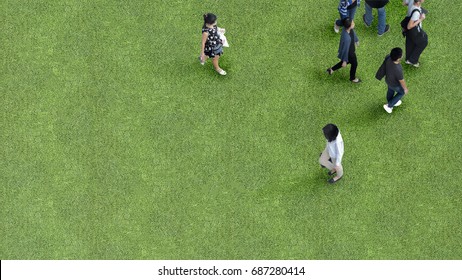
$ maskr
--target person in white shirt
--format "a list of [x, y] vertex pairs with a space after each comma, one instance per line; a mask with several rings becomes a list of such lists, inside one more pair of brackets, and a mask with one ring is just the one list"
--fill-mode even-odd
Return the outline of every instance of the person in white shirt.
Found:
[[322, 129], [327, 142], [327, 144], [319, 159], [321, 166], [329, 169], [329, 175], [331, 176], [336, 175], [327, 182], [332, 184], [338, 181], [343, 177], [343, 173], [342, 160], [344, 152], [344, 144], [343, 139], [337, 126], [333, 124], [328, 124]]
[[426, 33], [422, 28], [422, 21], [426, 19], [425, 11], [421, 7], [422, 3], [426, 0], [413, 0], [414, 4], [411, 8], [410, 20], [407, 27], [408, 30], [406, 36], [406, 59], [405, 63], [416, 67], [420, 67], [419, 59], [422, 53], [428, 45], [428, 37]]

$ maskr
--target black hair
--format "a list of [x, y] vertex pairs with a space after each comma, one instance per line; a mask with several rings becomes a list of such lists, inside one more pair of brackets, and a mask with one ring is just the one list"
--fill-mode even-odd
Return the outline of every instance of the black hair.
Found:
[[350, 28], [352, 24], [352, 20], [348, 17], [347, 17], [345, 18], [344, 18], [342, 22], [345, 29], [346, 29]]
[[205, 28], [206, 24], [212, 24], [216, 22], [217, 18], [216, 14], [208, 13], [203, 15], [204, 21], [204, 26]]
[[391, 50], [390, 56], [393, 61], [396, 61], [401, 58], [403, 54], [403, 50], [401, 48], [397, 47]]
[[322, 128], [324, 135], [328, 142], [332, 142], [332, 141], [336, 140], [337, 137], [339, 133], [339, 130], [337, 126], [333, 124], [327, 124], [327, 125]]

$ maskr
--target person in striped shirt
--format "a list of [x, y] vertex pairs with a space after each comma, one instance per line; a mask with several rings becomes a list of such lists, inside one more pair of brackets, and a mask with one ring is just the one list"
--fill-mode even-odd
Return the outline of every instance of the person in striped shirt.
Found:
[[352, 20], [354, 20], [355, 12], [356, 14], [356, 10], [360, 5], [360, 1], [362, 0], [340, 0], [339, 4], [338, 9], [340, 15], [340, 19], [337, 19], [334, 23], [334, 31], [339, 34], [340, 27], [343, 26], [343, 20], [348, 17]]

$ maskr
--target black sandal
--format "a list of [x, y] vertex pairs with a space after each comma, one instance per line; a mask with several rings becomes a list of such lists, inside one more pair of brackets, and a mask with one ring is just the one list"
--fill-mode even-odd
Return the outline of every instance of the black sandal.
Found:
[[333, 178], [329, 180], [328, 179], [328, 183], [333, 184], [337, 182], [343, 178], [343, 177], [338, 178], [340, 179], [334, 180], [334, 178]]

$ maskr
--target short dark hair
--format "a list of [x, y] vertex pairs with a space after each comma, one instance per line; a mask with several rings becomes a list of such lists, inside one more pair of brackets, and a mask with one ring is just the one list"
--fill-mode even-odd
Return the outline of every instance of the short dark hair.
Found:
[[207, 24], [212, 24], [216, 22], [217, 18], [218, 17], [214, 14], [212, 13], [208, 13], [203, 15], [204, 21], [204, 27]]
[[327, 125], [322, 128], [324, 135], [328, 142], [332, 142], [332, 141], [336, 140], [337, 137], [339, 133], [339, 130], [337, 126], [333, 124], [327, 124]]
[[344, 18], [342, 23], [343, 23], [344, 28], [346, 29], [350, 28], [352, 24], [352, 20], [348, 17]]
[[393, 61], [397, 61], [398, 59], [402, 58], [403, 52], [403, 50], [401, 48], [397, 47], [391, 50], [390, 56]]

